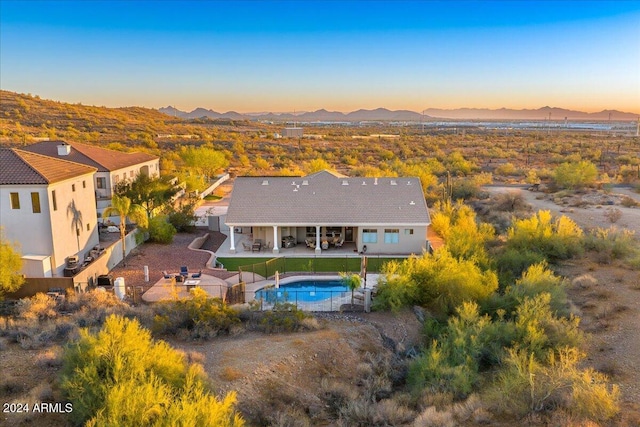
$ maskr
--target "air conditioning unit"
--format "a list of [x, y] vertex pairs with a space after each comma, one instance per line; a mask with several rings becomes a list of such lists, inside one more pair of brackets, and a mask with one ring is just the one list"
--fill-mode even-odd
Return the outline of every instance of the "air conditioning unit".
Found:
[[79, 257], [77, 256], [71, 256], [66, 259], [67, 268], [68, 267], [74, 267], [78, 264], [79, 260]]

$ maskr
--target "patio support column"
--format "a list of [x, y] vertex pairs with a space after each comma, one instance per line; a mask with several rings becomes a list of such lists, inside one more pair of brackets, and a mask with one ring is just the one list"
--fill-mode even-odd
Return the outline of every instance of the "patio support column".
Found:
[[317, 253], [321, 253], [321, 249], [320, 232], [321, 226], [316, 226], [316, 243], [315, 252]]
[[230, 230], [230, 253], [236, 253], [235, 245], [234, 226], [229, 226]]
[[273, 237], [274, 241], [273, 246], [273, 253], [279, 253], [278, 242], [278, 234], [277, 229], [278, 231], [278, 226], [274, 225], [273, 228]]

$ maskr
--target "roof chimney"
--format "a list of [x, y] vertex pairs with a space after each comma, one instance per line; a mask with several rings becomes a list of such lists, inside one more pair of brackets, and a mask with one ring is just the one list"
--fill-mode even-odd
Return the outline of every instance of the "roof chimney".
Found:
[[57, 145], [57, 152], [59, 156], [65, 156], [69, 155], [71, 150], [71, 146], [69, 144], [63, 143], [59, 145]]

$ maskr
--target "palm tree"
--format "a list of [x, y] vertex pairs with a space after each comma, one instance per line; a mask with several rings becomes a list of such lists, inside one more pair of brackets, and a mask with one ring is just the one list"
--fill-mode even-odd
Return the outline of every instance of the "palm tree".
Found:
[[74, 198], [69, 204], [67, 208], [67, 217], [72, 216], [71, 223], [71, 227], [75, 232], [77, 240], [78, 253], [80, 252], [80, 248], [79, 241], [80, 232], [83, 227], [83, 220], [81, 211], [78, 210], [75, 203]]
[[351, 290], [351, 307], [353, 310], [354, 300], [354, 291], [361, 286], [361, 277], [357, 274], [353, 274], [349, 275], [346, 273], [341, 273], [342, 281], [345, 286]]
[[103, 217], [115, 215], [119, 216], [120, 220], [120, 232], [122, 245], [123, 259], [123, 265], [126, 265], [126, 245], [125, 241], [126, 231], [126, 220], [128, 219], [145, 228], [148, 224], [148, 220], [146, 212], [142, 206], [132, 203], [128, 197], [124, 196], [113, 195], [110, 206], [104, 210]]

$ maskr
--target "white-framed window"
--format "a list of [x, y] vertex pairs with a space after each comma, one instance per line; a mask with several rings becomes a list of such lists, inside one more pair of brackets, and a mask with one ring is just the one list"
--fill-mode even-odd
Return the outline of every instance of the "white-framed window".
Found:
[[105, 189], [106, 187], [106, 178], [104, 177], [100, 177], [96, 178], [96, 187], [99, 189]]
[[414, 229], [404, 229], [404, 234], [407, 235], [413, 235], [414, 233]]
[[387, 244], [398, 244], [399, 242], [399, 229], [385, 229], [384, 232], [384, 243]]
[[363, 243], [377, 243], [377, 229], [363, 229], [362, 240]]

